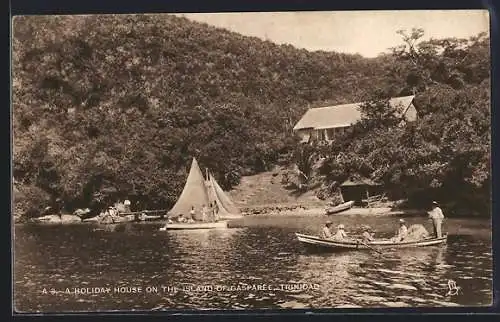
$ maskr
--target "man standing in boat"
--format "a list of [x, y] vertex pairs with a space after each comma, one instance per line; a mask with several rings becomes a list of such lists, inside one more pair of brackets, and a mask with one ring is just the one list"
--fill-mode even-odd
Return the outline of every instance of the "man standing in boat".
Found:
[[434, 230], [434, 234], [436, 238], [438, 238], [442, 237], [442, 224], [444, 217], [444, 215], [441, 209], [436, 201], [432, 201], [432, 210], [428, 212], [429, 216], [429, 217], [432, 221]]
[[193, 205], [190, 211], [190, 216], [192, 220], [195, 220], [196, 216], [196, 213], [195, 208]]
[[214, 214], [214, 220], [215, 222], [219, 221], [219, 207], [216, 201], [215, 200], [213, 208]]
[[211, 222], [215, 222], [215, 217], [214, 208], [212, 202], [210, 202], [208, 208], [208, 220]]
[[208, 209], [206, 205], [204, 204], [202, 207], [202, 221], [205, 222], [207, 221]]
[[324, 228], [323, 226], [321, 237], [324, 239], [332, 239], [333, 236], [330, 229], [332, 223], [331, 221], [327, 221], [325, 224]]

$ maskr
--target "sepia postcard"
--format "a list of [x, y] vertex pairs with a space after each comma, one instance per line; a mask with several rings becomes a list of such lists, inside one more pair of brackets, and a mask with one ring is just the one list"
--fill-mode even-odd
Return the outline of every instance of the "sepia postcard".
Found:
[[347, 11], [14, 16], [12, 20], [12, 175], [13, 313], [46, 313], [205, 310], [485, 307], [493, 305], [493, 274], [491, 204], [491, 107], [489, 11], [485, 10], [424, 10], [416, 11]]

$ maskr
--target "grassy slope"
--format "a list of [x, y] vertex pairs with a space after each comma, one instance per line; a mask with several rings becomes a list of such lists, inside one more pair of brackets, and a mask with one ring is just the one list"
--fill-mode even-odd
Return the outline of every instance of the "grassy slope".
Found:
[[229, 193], [234, 202], [239, 206], [243, 208], [249, 208], [269, 206], [290, 206], [301, 205], [305, 207], [324, 207], [328, 201], [318, 199], [315, 195], [316, 190], [311, 190], [299, 195], [290, 190], [286, 189], [281, 183], [282, 175], [289, 170], [281, 167], [277, 167], [272, 171], [265, 172], [255, 175], [242, 177], [240, 184], [233, 189]]

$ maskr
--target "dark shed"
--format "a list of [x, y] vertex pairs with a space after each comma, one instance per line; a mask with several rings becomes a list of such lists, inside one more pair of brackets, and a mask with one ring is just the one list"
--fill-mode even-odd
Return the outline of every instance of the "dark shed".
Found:
[[354, 201], [356, 206], [369, 205], [369, 201], [375, 196], [380, 196], [383, 192], [383, 188], [381, 184], [377, 183], [370, 179], [366, 178], [361, 178], [357, 179], [349, 179], [343, 182], [340, 186], [342, 196], [343, 200], [348, 201]]

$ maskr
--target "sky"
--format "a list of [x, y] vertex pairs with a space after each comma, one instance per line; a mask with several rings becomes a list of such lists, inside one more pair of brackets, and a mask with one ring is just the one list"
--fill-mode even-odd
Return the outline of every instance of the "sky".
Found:
[[193, 13], [177, 14], [192, 20], [227, 29], [245, 35], [266, 39], [278, 44], [290, 44], [296, 47], [313, 51], [318, 50], [332, 51], [356, 54], [360, 54], [366, 57], [374, 57], [390, 48], [401, 44], [401, 36], [395, 32], [402, 29], [409, 31], [414, 27], [424, 29], [425, 33], [423, 39], [452, 37], [465, 38], [476, 35], [481, 32], [489, 32], [489, 15], [487, 10], [426, 10], [408, 11], [352, 11], [294, 12], [222, 13]]

